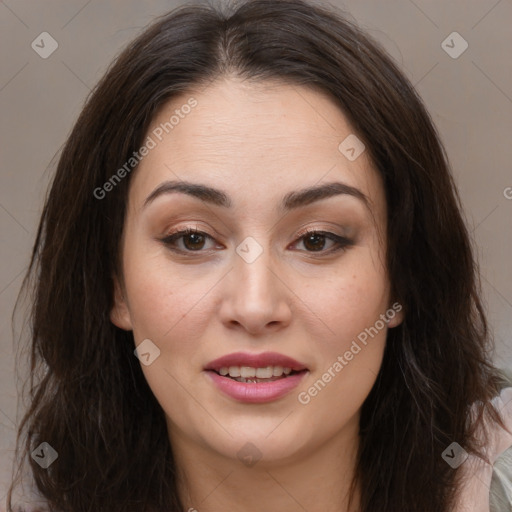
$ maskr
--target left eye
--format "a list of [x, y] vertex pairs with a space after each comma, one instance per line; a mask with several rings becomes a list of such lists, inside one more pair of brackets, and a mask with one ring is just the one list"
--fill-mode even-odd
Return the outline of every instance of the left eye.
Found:
[[[301, 240], [306, 248], [310, 247], [310, 252], [333, 252], [345, 248], [351, 244], [351, 241], [344, 237], [330, 232], [312, 230], [302, 234], [298, 240]], [[331, 248], [324, 251], [326, 239], [332, 242]]]
[[[301, 240], [307, 252], [321, 252], [325, 253], [332, 252], [343, 249], [353, 244], [346, 238], [330, 232], [312, 230], [302, 234], [293, 245], [295, 245]], [[204, 249], [207, 239], [214, 240], [209, 234], [193, 229], [190, 228], [170, 234], [161, 241], [172, 250], [176, 252], [184, 253], [189, 252], [198, 252]], [[326, 240], [330, 240], [332, 244], [330, 248], [325, 250]], [[179, 247], [179, 241], [182, 241], [182, 247]]]

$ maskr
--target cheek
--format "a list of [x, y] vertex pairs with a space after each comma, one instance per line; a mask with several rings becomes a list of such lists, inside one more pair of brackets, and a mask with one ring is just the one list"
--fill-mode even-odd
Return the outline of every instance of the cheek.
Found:
[[338, 276], [338, 279], [333, 279], [330, 286], [311, 299], [319, 310], [319, 316], [329, 328], [329, 336], [312, 336], [310, 340], [317, 356], [317, 364], [310, 377], [299, 390], [298, 401], [310, 414], [306, 416], [304, 429], [314, 430], [319, 423], [333, 434], [338, 428], [356, 414], [373, 387], [381, 366], [386, 342], [387, 327], [380, 317], [388, 312], [386, 280], [377, 268], [362, 266], [358, 269], [354, 268], [352, 272]]
[[197, 414], [195, 401], [191, 400], [189, 393], [200, 396], [195, 387], [198, 383], [193, 377], [197, 376], [203, 363], [201, 350], [205, 342], [205, 334], [211, 321], [211, 302], [208, 292], [218, 280], [205, 275], [193, 277], [190, 272], [185, 273], [176, 271], [176, 267], [155, 258], [144, 261], [133, 258], [125, 267], [130, 273], [126, 284], [129, 297], [134, 336], [137, 344], [146, 339], [150, 339], [159, 349], [159, 356], [148, 366], [142, 365], [142, 370], [153, 393], [167, 415], [173, 418], [186, 431], [187, 425], [183, 418], [190, 418]]
[[384, 267], [374, 263], [381, 260], [369, 251], [358, 251], [345, 260], [345, 264], [320, 287], [312, 287], [309, 292], [310, 300], [325, 326], [319, 327], [324, 335], [320, 336], [320, 331], [310, 333], [310, 342], [316, 352], [317, 364], [311, 377], [302, 389], [305, 394], [301, 403], [313, 402], [310, 410], [314, 410], [317, 415], [330, 424], [332, 420], [329, 416], [332, 404], [339, 403], [344, 405], [334, 414], [340, 421], [344, 421], [357, 411], [372, 388], [381, 366], [387, 335], [387, 327], [381, 318], [389, 310], [388, 297], [388, 284]]
[[324, 337], [322, 344], [328, 352], [335, 350], [342, 349], [367, 328], [374, 325], [381, 315], [385, 313], [388, 308], [388, 285], [384, 267], [375, 264], [371, 254], [360, 251], [347, 258], [344, 265], [327, 279], [319, 280], [317, 284], [310, 285], [308, 289], [303, 294], [313, 306], [315, 311], [327, 327], [330, 334], [327, 344]]
[[[125, 258], [125, 278], [130, 312], [135, 340], [139, 343], [142, 339], [149, 338], [161, 349], [162, 356], [169, 354], [184, 356], [190, 353], [196, 352], [202, 335], [212, 317], [207, 311], [211, 306], [209, 291], [219, 279], [213, 272], [205, 272], [199, 266], [182, 271], [160, 254], [153, 255], [142, 252], [138, 254], [133, 253]], [[176, 364], [176, 358], [172, 358], [171, 364]]]
[[131, 287], [128, 291], [130, 299], [130, 310], [134, 326], [134, 332], [138, 331], [145, 336], [151, 335], [161, 339], [167, 339], [173, 331], [180, 329], [182, 324], [188, 322], [201, 311], [201, 298], [204, 297], [206, 282], [202, 281], [192, 281], [182, 278], [175, 273], [172, 277], [166, 275], [163, 269], [156, 265], [152, 268], [146, 265], [134, 271]]

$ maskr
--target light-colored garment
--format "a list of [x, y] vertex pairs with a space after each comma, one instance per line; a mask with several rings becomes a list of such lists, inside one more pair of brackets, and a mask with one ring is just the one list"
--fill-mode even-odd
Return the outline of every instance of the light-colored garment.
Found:
[[[490, 434], [490, 441], [484, 448], [484, 452], [492, 465], [486, 463], [477, 457], [469, 455], [461, 467], [464, 478], [464, 484], [460, 495], [461, 499], [453, 512], [512, 512], [512, 434], [497, 425], [493, 424]], [[512, 433], [512, 386], [501, 389], [500, 395], [494, 398], [493, 402], [502, 415], [506, 426]]]
[[491, 485], [490, 502], [490, 512], [512, 512], [512, 446], [498, 458], [498, 459], [494, 465]]

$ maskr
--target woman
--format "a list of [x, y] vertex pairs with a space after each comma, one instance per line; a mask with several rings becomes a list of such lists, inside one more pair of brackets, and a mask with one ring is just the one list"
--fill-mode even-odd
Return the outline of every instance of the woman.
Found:
[[412, 87], [378, 45], [338, 14], [300, 0], [254, 0], [227, 11], [199, 5], [179, 8], [153, 24], [121, 54], [91, 95], [64, 148], [42, 216], [27, 282], [35, 277], [35, 297], [32, 317], [31, 404], [19, 430], [37, 489], [54, 511], [212, 511], [216, 510], [433, 511], [471, 510], [478, 500], [489, 507], [489, 489], [476, 489], [477, 482], [489, 483], [493, 463], [512, 443], [511, 390], [487, 357], [491, 344], [477, 286], [476, 267], [444, 150], [425, 108]]

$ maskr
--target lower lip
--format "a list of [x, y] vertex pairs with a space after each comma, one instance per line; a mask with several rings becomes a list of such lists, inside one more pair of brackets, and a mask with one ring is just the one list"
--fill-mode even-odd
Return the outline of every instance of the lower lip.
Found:
[[261, 403], [273, 401], [285, 395], [298, 386], [300, 382], [309, 371], [305, 370], [274, 381], [255, 383], [247, 383], [239, 382], [228, 377], [224, 377], [213, 371], [206, 371], [206, 372], [220, 391], [236, 400], [247, 403]]

